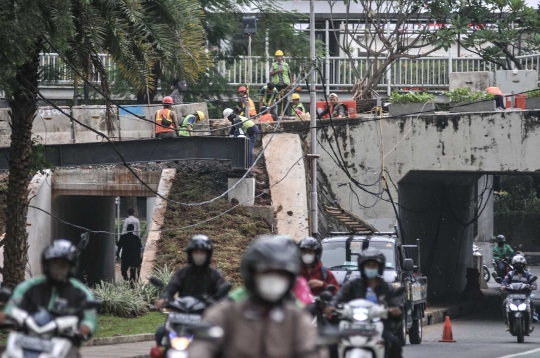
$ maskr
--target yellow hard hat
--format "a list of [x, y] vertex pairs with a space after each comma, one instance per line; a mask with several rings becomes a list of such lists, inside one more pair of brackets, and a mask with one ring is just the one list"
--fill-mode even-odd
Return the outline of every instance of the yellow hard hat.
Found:
[[279, 50], [277, 50], [275, 54], [275, 56], [284, 56], [284, 55], [283, 51]]
[[300, 95], [298, 93], [294, 93], [292, 96], [292, 100], [300, 100]]
[[201, 111], [196, 111], [197, 116], [198, 114], [199, 121], [200, 121], [204, 120], [205, 116], [203, 112]]

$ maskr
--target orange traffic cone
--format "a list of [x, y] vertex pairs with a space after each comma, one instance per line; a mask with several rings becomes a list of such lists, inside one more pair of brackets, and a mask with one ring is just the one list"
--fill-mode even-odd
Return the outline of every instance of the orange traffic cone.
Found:
[[452, 328], [449, 316], [446, 316], [443, 332], [442, 339], [438, 341], [441, 342], [457, 342], [453, 339]]

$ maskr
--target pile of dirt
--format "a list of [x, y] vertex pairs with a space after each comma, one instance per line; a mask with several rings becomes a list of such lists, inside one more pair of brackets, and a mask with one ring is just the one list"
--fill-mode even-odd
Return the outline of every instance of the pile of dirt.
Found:
[[[271, 195], [269, 190], [269, 180], [266, 168], [265, 159], [264, 154], [259, 160], [251, 172], [256, 183], [255, 192], [256, 199], [255, 200], [255, 205], [260, 205], [269, 206], [272, 204], [271, 199]], [[254, 155], [256, 157], [260, 152], [260, 147], [258, 151], [256, 148]], [[268, 191], [260, 196], [259, 196], [264, 190]]]
[[[184, 250], [190, 238], [197, 234], [204, 234], [209, 236], [214, 244], [213, 266], [220, 270], [233, 286], [240, 286], [242, 282], [239, 271], [239, 265], [241, 257], [246, 247], [256, 235], [271, 233], [271, 228], [260, 216], [250, 213], [243, 207], [239, 207], [228, 212], [216, 219], [193, 227], [179, 230], [169, 230], [183, 227], [197, 223], [218, 215], [233, 207], [224, 197], [208, 205], [189, 207], [168, 203], [161, 237], [157, 244], [158, 248], [155, 264], [158, 268], [167, 265], [172, 268], [177, 268], [188, 263]], [[227, 190], [227, 180], [230, 172], [228, 167], [201, 161], [202, 162], [182, 162], [177, 165], [177, 173], [169, 194], [169, 198], [175, 201], [186, 203], [196, 203], [209, 200], [221, 194]]]

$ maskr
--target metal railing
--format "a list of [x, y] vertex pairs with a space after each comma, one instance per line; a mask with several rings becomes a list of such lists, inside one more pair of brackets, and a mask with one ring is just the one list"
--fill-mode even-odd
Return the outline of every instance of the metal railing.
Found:
[[[393, 89], [448, 89], [450, 72], [489, 71], [501, 70], [501, 67], [480, 58], [470, 57], [453, 58], [447, 57], [426, 57], [415, 59], [401, 59], [396, 61], [389, 70], [382, 75], [377, 87], [380, 89], [389, 87]], [[354, 84], [355, 78], [373, 75], [375, 66], [381, 67], [385, 58], [376, 60], [365, 58], [329, 57], [323, 60], [322, 72], [324, 79], [330, 90], [350, 89]], [[42, 84], [49, 85], [73, 85], [73, 72], [57, 54], [41, 54], [40, 64], [42, 68], [41, 77]], [[219, 61], [216, 65], [220, 73], [234, 86], [247, 84], [249, 63], [247, 58], [239, 58], [228, 61]], [[255, 87], [262, 86], [268, 82], [271, 63], [274, 59], [266, 59], [262, 57], [252, 56], [252, 64], [251, 85]], [[540, 54], [517, 56], [525, 69], [540, 70]], [[293, 75], [293, 79], [300, 75], [300, 69], [310, 61], [306, 59], [290, 59], [285, 59], [290, 65]], [[108, 71], [110, 83], [115, 81], [116, 66], [108, 55], [102, 54], [102, 58]], [[318, 75], [316, 85], [321, 89], [323, 82]], [[97, 74], [92, 80], [96, 82], [100, 82], [100, 78]]]

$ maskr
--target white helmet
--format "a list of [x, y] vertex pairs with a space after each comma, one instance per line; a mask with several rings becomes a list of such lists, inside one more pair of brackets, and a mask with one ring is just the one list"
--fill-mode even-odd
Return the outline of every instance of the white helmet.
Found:
[[528, 265], [527, 264], [525, 257], [521, 255], [515, 255], [512, 260], [512, 264], [514, 265], [515, 264], [520, 263], [524, 266]]
[[234, 112], [233, 109], [229, 108], [226, 108], [223, 112], [223, 118], [228, 118], [230, 114], [232, 114]]

